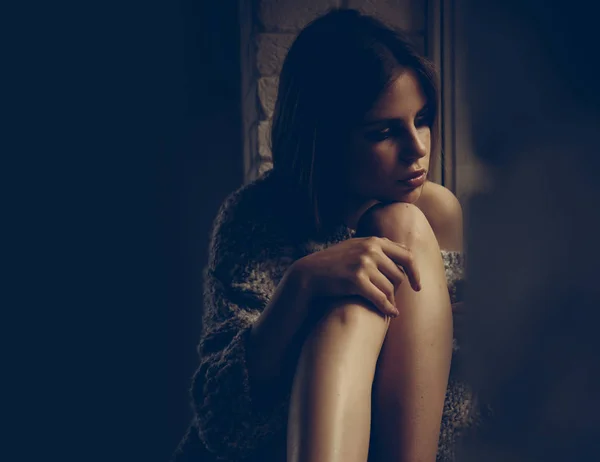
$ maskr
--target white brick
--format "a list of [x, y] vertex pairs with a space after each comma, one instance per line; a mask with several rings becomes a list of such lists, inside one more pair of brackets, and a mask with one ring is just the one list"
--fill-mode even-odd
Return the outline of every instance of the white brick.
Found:
[[266, 31], [272, 32], [276, 31], [297, 32], [314, 19], [325, 13], [330, 9], [340, 6], [340, 0], [260, 0], [259, 10], [259, 19]]
[[425, 30], [426, 18], [426, 0], [348, 0], [348, 6], [358, 10], [366, 14], [375, 16], [387, 24], [394, 27], [398, 27], [408, 32], [421, 32]]
[[271, 150], [270, 134], [271, 126], [271, 120], [260, 121], [258, 127], [258, 150], [261, 161], [270, 160], [272, 159]]
[[257, 65], [260, 76], [275, 76], [280, 73], [282, 64], [295, 37], [295, 34], [258, 34], [257, 39]]
[[265, 116], [268, 118], [272, 117], [277, 96], [279, 77], [261, 77], [258, 82], [258, 90], [259, 98], [262, 110]]
[[272, 161], [270, 161], [264, 160], [266, 161], [261, 161], [258, 168], [258, 174], [261, 175], [266, 172], [272, 169], [273, 168], [273, 164]]

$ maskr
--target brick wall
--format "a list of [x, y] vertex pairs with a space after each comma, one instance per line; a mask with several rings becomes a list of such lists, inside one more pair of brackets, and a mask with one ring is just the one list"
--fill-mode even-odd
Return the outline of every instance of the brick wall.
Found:
[[305, 25], [331, 8], [340, 7], [350, 7], [375, 16], [393, 27], [397, 27], [407, 32], [419, 51], [425, 53], [425, 43], [427, 19], [427, 0], [240, 0], [240, 14], [242, 63], [242, 96], [245, 180], [250, 181], [272, 166], [270, 146], [270, 123], [277, 94], [278, 76], [288, 49], [296, 36]]

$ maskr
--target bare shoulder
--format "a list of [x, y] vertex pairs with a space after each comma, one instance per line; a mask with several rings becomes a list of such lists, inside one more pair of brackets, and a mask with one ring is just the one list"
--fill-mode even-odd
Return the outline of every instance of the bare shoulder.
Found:
[[431, 215], [431, 217], [434, 221], [445, 218], [462, 218], [462, 209], [460, 203], [454, 194], [450, 190], [439, 184], [428, 181], [424, 186], [422, 194], [416, 204], [423, 212], [427, 216]]
[[463, 225], [462, 208], [456, 196], [448, 189], [441, 185], [429, 181], [425, 184], [421, 196], [415, 205], [420, 208], [428, 220], [437, 238], [441, 249], [446, 250], [462, 250], [462, 241]]

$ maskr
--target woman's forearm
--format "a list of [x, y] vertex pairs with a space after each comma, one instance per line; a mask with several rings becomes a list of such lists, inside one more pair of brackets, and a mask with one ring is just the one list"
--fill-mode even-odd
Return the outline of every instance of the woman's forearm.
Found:
[[308, 318], [308, 307], [311, 297], [307, 278], [304, 272], [299, 270], [293, 265], [284, 276], [278, 286], [270, 302], [252, 328], [247, 349], [247, 359], [249, 372], [252, 382], [259, 384], [266, 384], [279, 375], [294, 340]]

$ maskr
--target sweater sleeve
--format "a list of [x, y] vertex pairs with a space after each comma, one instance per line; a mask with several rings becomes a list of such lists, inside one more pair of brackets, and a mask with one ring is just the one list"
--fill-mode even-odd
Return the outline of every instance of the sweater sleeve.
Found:
[[[465, 274], [464, 267], [464, 253], [456, 251], [448, 251], [442, 250], [442, 257], [444, 264], [446, 277], [451, 303], [454, 304], [464, 301], [464, 296]], [[453, 368], [457, 367], [459, 358], [458, 355], [460, 348], [463, 326], [463, 315], [455, 313], [453, 317], [454, 330], [453, 347]]]
[[464, 269], [464, 255], [462, 252], [454, 251], [448, 251], [442, 250], [442, 258], [444, 263], [446, 278], [450, 296], [451, 303], [455, 303], [463, 301], [465, 280]]
[[258, 318], [260, 311], [259, 307], [265, 303], [261, 296], [246, 289], [229, 285], [226, 292], [221, 282], [208, 274], [206, 283], [214, 287], [214, 291], [206, 296], [208, 302], [204, 320], [204, 327], [199, 349], [201, 357], [200, 365], [194, 376], [192, 388], [193, 402], [199, 434], [202, 441], [209, 451], [220, 457], [237, 460], [267, 442], [271, 436], [284, 428], [287, 406], [281, 400], [267, 405], [263, 402], [257, 405], [249, 378], [246, 360], [246, 344], [253, 322]]
[[[470, 387], [464, 379], [461, 363], [461, 355], [459, 344], [461, 338], [460, 315], [453, 315], [454, 331], [453, 354], [439, 435], [437, 461], [452, 461], [456, 459], [455, 450], [457, 442], [462, 435], [479, 422], [480, 418], [479, 404]], [[465, 257], [463, 253], [455, 251], [442, 251], [442, 258], [444, 263], [448, 288], [452, 304], [464, 301], [465, 268], [464, 261]]]
[[252, 326], [269, 302], [276, 287], [277, 273], [276, 257], [279, 253], [276, 243], [256, 218], [262, 202], [254, 196], [254, 189], [232, 195], [224, 204], [215, 222], [210, 248], [209, 262], [204, 274], [204, 302], [203, 329], [199, 346], [200, 363], [192, 382], [192, 400], [199, 437], [208, 450], [219, 459], [239, 460], [268, 445], [276, 434], [284, 430], [287, 423], [287, 402], [285, 393], [270, 398], [268, 403], [263, 399], [265, 394], [253, 389], [249, 377], [246, 359], [246, 346]]

